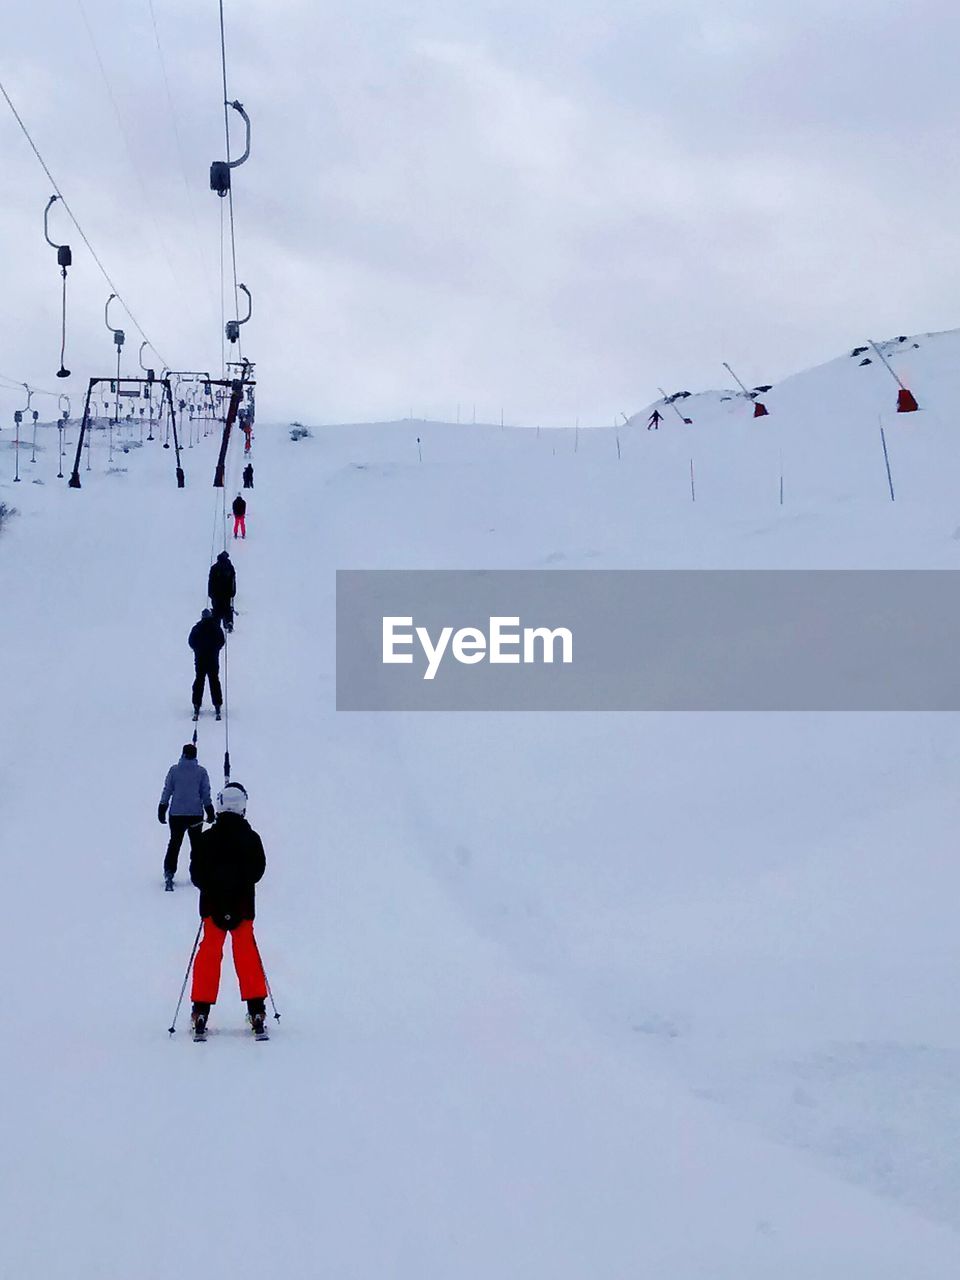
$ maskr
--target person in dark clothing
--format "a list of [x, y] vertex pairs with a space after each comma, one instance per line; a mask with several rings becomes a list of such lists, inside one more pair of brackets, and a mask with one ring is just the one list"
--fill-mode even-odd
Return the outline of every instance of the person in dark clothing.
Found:
[[212, 613], [215, 620], [222, 623], [228, 633], [233, 630], [234, 610], [233, 602], [236, 594], [236, 576], [234, 567], [227, 552], [223, 551], [219, 554], [208, 575], [208, 594], [211, 601]]
[[217, 719], [221, 719], [221, 710], [223, 698], [219, 675], [219, 654], [225, 643], [224, 635], [219, 622], [213, 615], [210, 609], [204, 609], [201, 618], [189, 632], [188, 643], [194, 653], [195, 663], [195, 678], [192, 688], [193, 720], [198, 720], [205, 684], [209, 680], [210, 695]]
[[254, 469], [252, 463], [248, 462], [243, 471], [242, 476], [244, 488], [251, 489], [254, 487]]
[[184, 833], [188, 835], [192, 851], [195, 838], [202, 828], [204, 816], [212, 823], [215, 815], [211, 800], [209, 777], [206, 770], [197, 762], [197, 747], [189, 742], [183, 747], [180, 761], [168, 770], [158, 808], [158, 819], [161, 824], [169, 823], [170, 835], [163, 867], [166, 890], [172, 890]]
[[242, 406], [238, 412], [238, 424], [244, 435], [244, 454], [247, 455], [251, 452], [251, 447], [253, 423], [252, 412], [248, 406]]
[[218, 996], [223, 947], [228, 932], [231, 938], [234, 964], [240, 987], [241, 999], [247, 1002], [248, 1016], [254, 1031], [262, 1035], [265, 1015], [266, 981], [254, 934], [255, 886], [264, 876], [266, 861], [261, 839], [245, 819], [247, 792], [243, 786], [233, 782], [226, 784], [217, 798], [216, 824], [199, 835], [192, 846], [190, 869], [191, 881], [200, 891], [199, 910], [203, 923], [203, 935], [194, 963], [192, 989], [192, 1019], [195, 1032], [204, 1033], [211, 1008]]
[[245, 517], [247, 505], [245, 500], [239, 492], [232, 504], [232, 510], [234, 517], [234, 531], [233, 535], [235, 539], [238, 537], [238, 531], [241, 537], [245, 539]]
[[659, 424], [663, 419], [658, 409], [654, 409], [648, 421], [647, 429], [652, 430], [650, 429], [658, 430]]

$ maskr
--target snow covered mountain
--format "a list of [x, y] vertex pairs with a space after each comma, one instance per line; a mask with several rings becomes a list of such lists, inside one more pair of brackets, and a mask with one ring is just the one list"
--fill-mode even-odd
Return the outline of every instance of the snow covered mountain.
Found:
[[618, 429], [543, 431], [414, 422], [319, 428], [294, 443], [284, 427], [257, 427], [247, 541], [235, 545], [239, 616], [228, 657], [229, 723], [199, 722], [199, 756], [219, 782], [226, 740], [269, 862], [258, 900], [258, 937], [282, 1019], [267, 1047], [248, 1040], [228, 960], [208, 1045], [166, 1034], [198, 922], [193, 889], [163, 894], [157, 803], [164, 773], [190, 735], [188, 631], [203, 605], [207, 569], [225, 534], [213, 479], [214, 436], [184, 452], [187, 488], [176, 490], [170, 451], [137, 441], [110, 466], [101, 430], [79, 493], [60, 481], [54, 429], [15, 485], [8, 430], [0, 434], [0, 500], [19, 509], [0, 531], [4, 732], [0, 741], [0, 823], [7, 868], [0, 935], [12, 1050], [6, 1057], [2, 1205], [3, 1273], [27, 1280], [262, 1274], [309, 1278], [685, 1280], [942, 1280], [960, 1265], [956, 1015], [957, 727], [950, 715], [336, 715], [333, 578], [336, 568], [955, 567], [960, 563], [960, 331], [883, 346], [921, 411], [899, 415], [890, 373], [848, 355], [764, 391], [765, 418], [743, 396], [693, 395], [648, 432], [649, 407]]

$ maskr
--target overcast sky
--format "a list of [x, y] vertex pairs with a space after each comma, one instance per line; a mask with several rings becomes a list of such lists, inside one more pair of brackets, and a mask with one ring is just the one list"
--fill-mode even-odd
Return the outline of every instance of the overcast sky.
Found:
[[[493, 420], [604, 424], [669, 390], [723, 385], [726, 359], [750, 382], [772, 381], [867, 338], [957, 326], [960, 291], [960, 187], [955, 160], [960, 86], [956, 60], [960, 13], [950, 0], [432, 0], [406, 6], [379, 0], [226, 0], [231, 97], [240, 97], [254, 121], [252, 160], [234, 173], [239, 273], [255, 296], [244, 352], [258, 361], [260, 419], [300, 417], [317, 423], [419, 415]], [[176, 367], [220, 367], [219, 247], [221, 203], [208, 187], [209, 162], [224, 155], [216, 0], [152, 0], [175, 109], [170, 111], [148, 0], [43, 0], [8, 6], [0, 75], [91, 242], [164, 361]], [[0, 99], [2, 298], [0, 374], [59, 390], [59, 272], [41, 227], [50, 185]], [[108, 287], [57, 205], [51, 230], [72, 244], [67, 388], [75, 393], [90, 373], [109, 373], [114, 349], [102, 319]], [[140, 336], [118, 309], [111, 318], [127, 330], [126, 371], [134, 373]], [[4, 424], [17, 399], [0, 389]]]

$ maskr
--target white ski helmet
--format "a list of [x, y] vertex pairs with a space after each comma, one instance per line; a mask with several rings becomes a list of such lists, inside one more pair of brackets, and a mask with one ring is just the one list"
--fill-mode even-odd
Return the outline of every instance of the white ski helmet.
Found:
[[228, 782], [217, 796], [217, 813], [230, 813], [244, 816], [248, 798], [246, 790], [242, 785], [236, 782]]

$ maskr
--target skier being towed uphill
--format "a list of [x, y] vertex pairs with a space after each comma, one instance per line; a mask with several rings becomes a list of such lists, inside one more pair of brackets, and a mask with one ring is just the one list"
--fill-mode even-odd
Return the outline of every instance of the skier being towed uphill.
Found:
[[266, 981], [254, 934], [255, 886], [264, 875], [266, 862], [262, 842], [245, 818], [247, 795], [245, 787], [231, 781], [217, 796], [217, 822], [196, 838], [191, 851], [190, 872], [192, 883], [200, 890], [199, 909], [203, 924], [203, 934], [193, 969], [192, 1018], [195, 1034], [203, 1037], [210, 1011], [218, 996], [223, 947], [228, 933], [231, 937], [234, 965], [252, 1029], [259, 1036], [264, 1035]]
[[163, 866], [165, 889], [172, 890], [184, 833], [188, 836], [191, 848], [202, 827], [204, 815], [211, 824], [216, 816], [211, 801], [210, 783], [207, 771], [197, 762], [197, 748], [193, 743], [183, 745], [180, 761], [168, 770], [158, 808], [158, 821], [169, 825], [170, 835]]
[[213, 616], [218, 622], [222, 622], [226, 632], [232, 632], [234, 617], [234, 601], [236, 594], [236, 575], [234, 567], [227, 552], [223, 551], [217, 557], [208, 574], [208, 595], [211, 601]]
[[234, 517], [234, 538], [240, 537], [245, 540], [245, 518], [247, 507], [246, 501], [242, 496], [242, 494], [238, 492], [232, 504], [232, 510]]
[[210, 694], [214, 707], [216, 718], [220, 720], [223, 697], [219, 674], [219, 654], [225, 643], [224, 636], [219, 623], [208, 609], [204, 609], [200, 621], [193, 626], [188, 637], [188, 644], [194, 654], [195, 664], [195, 678], [192, 689], [193, 720], [198, 721], [205, 685], [209, 682]]

